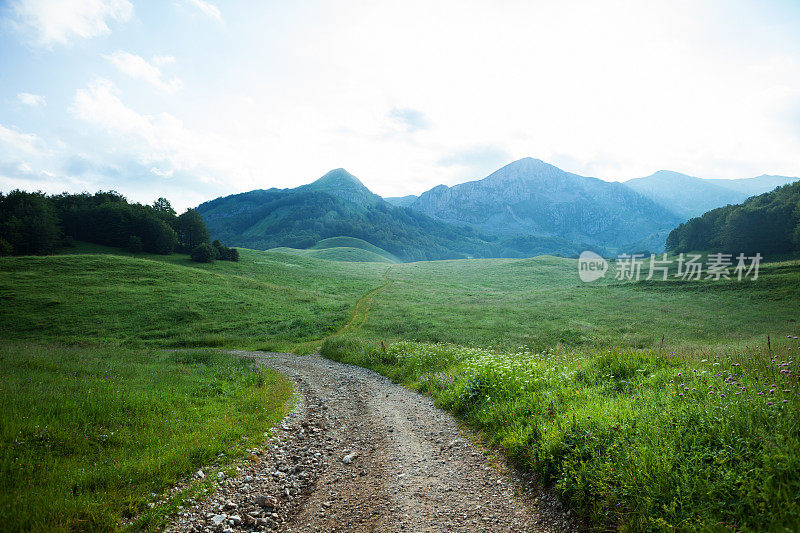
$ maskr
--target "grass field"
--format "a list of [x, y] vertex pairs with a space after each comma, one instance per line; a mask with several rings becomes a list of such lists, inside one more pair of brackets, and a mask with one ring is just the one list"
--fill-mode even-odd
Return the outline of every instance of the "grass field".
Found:
[[776, 337], [800, 320], [800, 264], [794, 260], [762, 265], [758, 281], [665, 281], [615, 282], [611, 280], [585, 284], [578, 279], [575, 261], [545, 256], [536, 258], [520, 260], [499, 259], [446, 261], [393, 265], [387, 276], [393, 281], [376, 299], [362, 330], [364, 337], [391, 340], [409, 339], [516, 350], [520, 347], [535, 351], [559, 345], [567, 347], [618, 346], [641, 348], [661, 346], [672, 349], [701, 349], [719, 346], [765, 345], [768, 333]]
[[[240, 262], [193, 263], [185, 256], [133, 255], [102, 247], [81, 244], [60, 256], [0, 258], [0, 337], [3, 343], [3, 405], [14, 405], [10, 385], [23, 387], [28, 377], [44, 384], [67, 383], [85, 363], [99, 376], [112, 367], [131, 376], [121, 387], [136, 392], [139, 377], [153, 371], [164, 378], [163, 394], [180, 409], [206, 371], [213, 374], [235, 364], [228, 359], [188, 364], [156, 350], [163, 348], [234, 347], [309, 352], [322, 344], [324, 355], [373, 368], [426, 393], [476, 427], [523, 466], [535, 471], [597, 529], [793, 529], [800, 524], [799, 439], [796, 374], [792, 371], [800, 327], [800, 261], [790, 260], [763, 264], [758, 281], [579, 282], [574, 260], [548, 257], [520, 260], [466, 260], [397, 264], [327, 260], [276, 251], [242, 251]], [[107, 524], [141, 506], [151, 486], [51, 500], [54, 516]], [[74, 430], [84, 403], [62, 410], [45, 385], [30, 392], [52, 417], [48, 420], [6, 409], [13, 420], [31, 418], [33, 426], [9, 424], [3, 442], [6, 459], [37, 440], [16, 435], [39, 435], [43, 424]], [[8, 485], [0, 519], [15, 513], [37, 530], [39, 525], [20, 501], [34, 501], [30, 488]], [[52, 458], [54, 471], [63, 463], [65, 483], [78, 483], [94, 451], [76, 447], [73, 470], [71, 455]], [[91, 377], [74, 397], [100, 399], [104, 389], [112, 412], [117, 408], [111, 393], [121, 382]], [[160, 486], [191, 467], [176, 456]], [[225, 396], [220, 412], [234, 413], [241, 397]], [[151, 461], [144, 452], [130, 463], [145, 473]], [[248, 373], [242, 370], [237, 394], [249, 395]], [[34, 454], [16, 465], [36, 476]], [[117, 473], [100, 469], [97, 479], [114, 483]], [[64, 494], [54, 479], [43, 478], [51, 494]], [[111, 431], [105, 427], [82, 433], [94, 439]], [[214, 431], [201, 429], [195, 440], [200, 442]], [[148, 454], [166, 444], [151, 440]], [[44, 362], [71, 360], [64, 368]], [[124, 418], [111, 421], [124, 433]], [[231, 450], [236, 437], [218, 445]], [[769, 335], [773, 355], [765, 353]], [[161, 414], [141, 424], [156, 424]]]
[[158, 517], [145, 515], [152, 493], [160, 494], [184, 477], [213, 462], [221, 452], [231, 459], [241, 455], [248, 440], [263, 439], [263, 432], [281, 417], [292, 390], [289, 381], [272, 371], [254, 367], [242, 359], [207, 351], [165, 352], [97, 347], [67, 347], [55, 344], [3, 341], [0, 345], [0, 493], [0, 515], [3, 531], [44, 531], [115, 530], [124, 518], [140, 517], [136, 528], [159, 526]]
[[[324, 262], [284, 254], [245, 251], [240, 262], [194, 263], [182, 255], [137, 257], [91, 254], [0, 259], [0, 299], [5, 310], [0, 316], [0, 330], [7, 339], [50, 340], [69, 343], [98, 342], [131, 346], [189, 347], [246, 347], [268, 349], [285, 349], [299, 341], [321, 338], [346, 324], [355, 301], [364, 293], [381, 283], [382, 265]], [[110, 250], [89, 249], [94, 252]]]
[[388, 277], [393, 280], [376, 299], [362, 329], [325, 340], [321, 351], [326, 357], [371, 368], [434, 397], [438, 403], [484, 432], [489, 441], [503, 448], [520, 466], [534, 471], [597, 530], [797, 530], [800, 526], [800, 394], [793, 356], [800, 347], [800, 263], [794, 259], [764, 264], [757, 281], [661, 281], [580, 283], [572, 261], [543, 257], [526, 260], [493, 260], [422, 263], [393, 266]]

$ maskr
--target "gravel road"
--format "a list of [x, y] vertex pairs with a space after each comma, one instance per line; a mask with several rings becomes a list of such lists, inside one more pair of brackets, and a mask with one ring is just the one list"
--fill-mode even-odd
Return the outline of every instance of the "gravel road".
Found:
[[561, 531], [578, 529], [551, 494], [523, 480], [495, 453], [472, 444], [475, 437], [450, 415], [434, 406], [431, 400], [366, 369], [338, 363], [319, 357], [259, 352], [233, 352], [253, 359], [282, 373], [295, 382], [300, 398], [294, 412], [279, 425], [273, 437], [238, 467], [236, 477], [221, 477], [218, 492], [175, 518], [171, 531], [224, 532], [263, 530], [307, 532], [316, 531], [446, 532], [453, 531]]

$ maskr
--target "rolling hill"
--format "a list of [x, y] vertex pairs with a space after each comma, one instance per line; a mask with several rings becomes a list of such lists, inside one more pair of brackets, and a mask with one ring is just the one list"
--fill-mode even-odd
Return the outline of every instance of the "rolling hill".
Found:
[[283, 247], [275, 248], [270, 251], [285, 253], [290, 253], [312, 258], [337, 261], [358, 262], [400, 263], [399, 259], [388, 252], [363, 240], [351, 237], [332, 237], [320, 241], [309, 249], [299, 249]]
[[352, 237], [332, 237], [320, 241], [309, 249], [320, 250], [344, 247], [364, 250], [383, 257], [391, 262], [401, 262], [398, 258], [392, 254], [364, 240]]

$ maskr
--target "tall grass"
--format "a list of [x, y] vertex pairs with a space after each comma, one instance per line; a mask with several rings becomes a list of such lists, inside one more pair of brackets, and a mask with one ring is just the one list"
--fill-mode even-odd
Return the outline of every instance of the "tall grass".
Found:
[[535, 472], [596, 529], [661, 530], [733, 529], [796, 530], [800, 527], [800, 393], [792, 355], [800, 347], [794, 338], [774, 356], [760, 352], [722, 351], [706, 360], [632, 349], [594, 350], [562, 350], [502, 352], [453, 345], [398, 342], [386, 347], [349, 338], [330, 338], [322, 346], [324, 356], [372, 368], [434, 397], [438, 403], [480, 429], [522, 466]]
[[293, 389], [286, 379], [274, 372], [235, 357], [208, 351], [195, 351], [170, 353], [102, 347], [84, 348], [8, 341], [0, 343], [0, 474], [0, 528], [4, 531], [31, 531], [115, 530], [123, 519], [145, 511], [153, 493], [160, 493], [184, 476], [213, 461], [221, 452], [233, 457], [242, 453], [243, 438], [258, 438], [284, 414], [284, 404]]

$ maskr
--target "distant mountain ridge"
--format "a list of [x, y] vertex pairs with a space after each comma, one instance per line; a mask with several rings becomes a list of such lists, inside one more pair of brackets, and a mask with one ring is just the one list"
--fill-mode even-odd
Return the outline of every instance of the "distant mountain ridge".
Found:
[[710, 210], [730, 204], [738, 204], [752, 196], [771, 191], [777, 187], [797, 181], [798, 178], [768, 175], [764, 175], [752, 178], [732, 179], [704, 179], [675, 172], [662, 170], [646, 177], [632, 179], [622, 183], [626, 186], [649, 198], [664, 207], [673, 211], [685, 220], [702, 214]]
[[451, 223], [466, 224], [488, 234], [502, 236], [542, 235], [613, 249], [632, 247], [661, 248], [667, 233], [682, 220], [679, 216], [624, 185], [569, 173], [537, 159], [526, 158], [508, 164], [485, 178], [448, 187], [439, 185], [421, 194], [409, 207], [436, 219]]
[[[283, 248], [305, 250], [319, 246], [316, 256], [335, 257], [387, 258], [368, 247], [375, 246], [392, 260], [404, 261], [477, 257], [526, 257], [543, 254], [575, 255], [586, 249], [608, 254], [646, 250], [660, 252], [670, 231], [699, 212], [741, 201], [749, 196], [797, 179], [768, 175], [738, 180], [705, 180], [667, 170], [623, 183], [611, 182], [567, 172], [537, 159], [525, 158], [506, 165], [485, 178], [448, 187], [442, 184], [420, 194], [384, 199], [370, 191], [360, 180], [340, 167], [312, 182], [293, 189], [262, 189], [215, 199], [198, 206], [213, 236], [231, 244], [256, 249]], [[340, 238], [342, 246], [330, 246]]]

